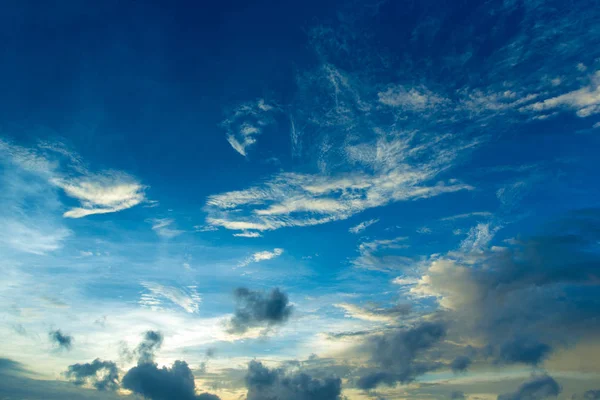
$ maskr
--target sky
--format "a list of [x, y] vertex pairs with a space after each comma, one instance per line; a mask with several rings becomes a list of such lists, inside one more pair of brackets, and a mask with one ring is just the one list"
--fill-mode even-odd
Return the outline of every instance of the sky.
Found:
[[6, 1], [0, 14], [0, 364], [0, 399], [182, 400], [355, 400], [460, 399], [483, 400], [600, 399], [600, 70], [600, 9], [596, 0], [433, 0], [168, 2], [164, 1]]

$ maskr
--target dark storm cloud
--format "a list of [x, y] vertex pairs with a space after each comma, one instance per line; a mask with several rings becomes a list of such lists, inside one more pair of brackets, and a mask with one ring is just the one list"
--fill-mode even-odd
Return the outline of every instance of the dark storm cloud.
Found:
[[248, 371], [245, 380], [248, 391], [247, 400], [341, 400], [341, 379], [332, 377], [321, 379], [317, 379], [305, 373], [300, 372], [288, 373], [284, 370], [280, 369], [270, 369], [264, 366], [261, 362], [255, 361], [251, 361], [248, 366]]
[[65, 372], [66, 377], [78, 385], [90, 384], [99, 390], [117, 390], [119, 386], [119, 376], [118, 369], [115, 363], [111, 361], [103, 361], [99, 359], [95, 359], [92, 363], [78, 364], [70, 365], [66, 373]]
[[58, 346], [58, 348], [69, 350], [72, 348], [73, 338], [72, 336], [64, 334], [59, 330], [55, 330], [48, 333], [51, 341], [56, 345]]
[[219, 400], [218, 396], [206, 393], [200, 395], [196, 395], [194, 377], [191, 370], [186, 362], [177, 360], [173, 364], [170, 368], [166, 367], [158, 368], [157, 364], [153, 363], [141, 363], [137, 366], [130, 369], [123, 378], [122, 383], [122, 387], [130, 390], [151, 400], [169, 400], [173, 399], [182, 400]]
[[257, 291], [253, 291], [246, 288], [237, 288], [234, 293], [237, 305], [234, 315], [231, 319], [229, 329], [230, 333], [242, 334], [252, 327], [270, 327], [274, 325], [282, 324], [286, 322], [291, 314], [292, 308], [289, 304], [288, 296], [277, 288], [268, 293]]
[[455, 373], [459, 372], [463, 372], [467, 370], [470, 365], [471, 365], [472, 361], [469, 357], [465, 356], [458, 356], [450, 363], [450, 367]]
[[369, 339], [366, 345], [372, 360], [379, 370], [361, 377], [357, 382], [357, 386], [362, 389], [372, 389], [381, 383], [393, 386], [396, 382], [405, 383], [410, 382], [423, 373], [439, 368], [439, 363], [420, 361], [415, 360], [418, 355], [439, 343], [446, 336], [446, 325], [441, 322], [423, 322], [415, 327], [375, 337]]
[[540, 376], [534, 377], [532, 379], [524, 383], [518, 388], [516, 392], [499, 395], [497, 400], [540, 400], [558, 396], [562, 390], [560, 385], [551, 377], [547, 375]]

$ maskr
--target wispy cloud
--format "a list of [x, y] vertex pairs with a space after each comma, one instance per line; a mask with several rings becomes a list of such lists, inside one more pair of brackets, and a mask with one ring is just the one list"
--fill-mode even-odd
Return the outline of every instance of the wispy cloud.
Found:
[[273, 122], [273, 113], [276, 109], [275, 107], [266, 103], [264, 99], [259, 99], [253, 102], [249, 102], [239, 105], [222, 123], [223, 128], [227, 131], [227, 139], [230, 144], [237, 152], [243, 156], [247, 156], [247, 148], [255, 144], [257, 135], [260, 135], [265, 127]]
[[96, 173], [89, 171], [79, 155], [59, 143], [40, 142], [36, 147], [26, 148], [0, 140], [0, 149], [14, 165], [22, 171], [35, 174], [38, 178], [46, 180], [48, 184], [61, 189], [67, 196], [79, 201], [82, 206], [73, 208], [65, 212], [63, 216], [69, 218], [79, 218], [91, 215], [117, 212], [133, 207], [146, 201], [145, 193], [146, 187], [133, 177], [123, 172], [115, 171], [107, 171]]
[[364, 221], [353, 227], [349, 228], [349, 232], [354, 234], [358, 234], [366, 229], [370, 226], [380, 221], [378, 220], [380, 219], [373, 219], [365, 221]]
[[375, 322], [397, 322], [400, 317], [409, 313], [410, 311], [410, 305], [405, 304], [387, 308], [378, 306], [371, 305], [366, 307], [363, 307], [348, 303], [338, 303], [333, 306], [343, 309], [348, 317]]
[[164, 303], [162, 299], [165, 299], [182, 308], [189, 313], [196, 313], [202, 300], [201, 297], [197, 292], [195, 286], [189, 286], [184, 288], [180, 288], [171, 286], [165, 286], [160, 284], [149, 282], [142, 282], [141, 285], [148, 290], [148, 293], [143, 293], [139, 301], [140, 305], [154, 309], [161, 309]]
[[409, 247], [406, 243], [407, 237], [398, 237], [393, 239], [388, 239], [376, 240], [360, 243], [358, 250], [360, 255], [351, 262], [353, 266], [360, 268], [385, 271], [398, 269], [410, 262], [410, 258], [394, 254], [395, 250], [405, 249]]
[[237, 233], [233, 234], [234, 237], [257, 238], [262, 237], [262, 234], [258, 232], [247, 231], [243, 231], [245, 232]]
[[537, 112], [545, 112], [549, 110], [553, 110], [559, 108], [565, 108], [575, 110], [578, 117], [587, 117], [595, 114], [600, 113], [600, 71], [597, 71], [591, 78], [589, 84], [579, 89], [537, 102], [525, 107], [525, 109]]
[[54, 184], [64, 190], [67, 195], [80, 201], [82, 206], [74, 208], [64, 213], [64, 217], [71, 218], [79, 218], [91, 215], [111, 213], [121, 211], [135, 206], [146, 200], [144, 192], [146, 188], [129, 175], [122, 173], [114, 173], [110, 172], [103, 174], [91, 174], [86, 176], [74, 178], [57, 178], [53, 180]]
[[184, 232], [184, 231], [172, 228], [174, 221], [168, 218], [160, 218], [156, 219], [152, 219], [148, 220], [152, 225], [152, 229], [160, 236], [164, 238], [172, 238], [178, 236]]
[[256, 252], [238, 264], [242, 267], [249, 265], [249, 264], [269, 260], [280, 256], [283, 254], [284, 250], [280, 248], [276, 248], [271, 251], [264, 251]]
[[483, 211], [476, 211], [478, 212], [473, 212], [461, 214], [459, 214], [447, 217], [441, 218], [441, 221], [451, 221], [460, 219], [464, 219], [474, 217], [483, 217], [487, 218], [492, 216], [493, 215], [491, 212]]

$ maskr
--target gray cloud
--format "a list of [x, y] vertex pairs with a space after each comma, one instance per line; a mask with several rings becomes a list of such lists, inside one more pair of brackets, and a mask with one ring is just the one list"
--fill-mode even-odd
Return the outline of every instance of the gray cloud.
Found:
[[510, 240], [507, 246], [481, 250], [477, 252], [452, 252], [442, 257], [433, 257], [430, 266], [423, 275], [426, 279], [422, 280], [409, 290], [415, 295], [436, 297], [445, 317], [457, 334], [480, 339], [489, 344], [490, 354], [497, 364], [521, 363], [535, 366], [543, 362], [555, 348], [575, 343], [590, 332], [599, 328], [600, 306], [600, 254], [597, 250], [600, 239], [600, 210], [585, 210], [569, 214], [565, 218], [544, 227], [545, 235], [523, 239]]
[[596, 400], [600, 399], [600, 389], [596, 390], [590, 390], [586, 391], [583, 395], [583, 399], [586, 400]]
[[403, 383], [411, 382], [417, 376], [440, 367], [438, 363], [416, 361], [417, 356], [434, 346], [446, 336], [446, 325], [441, 322], [424, 322], [414, 327], [375, 337], [369, 339], [366, 345], [371, 355], [372, 362], [377, 366], [379, 370], [363, 376], [357, 381], [357, 386], [362, 389], [372, 389], [381, 384], [393, 385], [398, 382]]
[[267, 294], [263, 292], [250, 290], [246, 288], [237, 288], [234, 293], [237, 305], [234, 315], [230, 321], [229, 331], [232, 333], [243, 333], [253, 327], [264, 327], [268, 328], [274, 325], [282, 324], [286, 322], [291, 314], [292, 308], [289, 304], [288, 296], [277, 288]]
[[[154, 361], [155, 352], [160, 349], [164, 338], [160, 332], [150, 330], [145, 333], [142, 341], [136, 348], [133, 354], [138, 356], [138, 364], [125, 373], [121, 382], [120, 387], [130, 390], [150, 400], [219, 400], [218, 396], [207, 393], [197, 395], [193, 373], [185, 361], [176, 360], [171, 367], [164, 366], [160, 369]], [[114, 362], [96, 359], [91, 363], [70, 365], [65, 375], [77, 385], [90, 384], [99, 390], [115, 390], [119, 388], [119, 378], [117, 366]]]
[[464, 399], [466, 398], [464, 393], [459, 391], [455, 391], [451, 393], [450, 398], [455, 400], [459, 400]]
[[72, 336], [64, 334], [59, 330], [49, 331], [49, 337], [52, 342], [61, 349], [69, 350], [72, 348], [73, 338]]
[[543, 361], [548, 356], [552, 349], [550, 346], [535, 339], [524, 337], [515, 337], [504, 343], [500, 348], [499, 361], [501, 362], [514, 363], [522, 363], [536, 365]]
[[546, 375], [532, 377], [529, 381], [522, 384], [515, 392], [499, 395], [497, 400], [540, 400], [558, 396], [562, 390], [560, 385], [551, 377]]
[[138, 346], [135, 351], [138, 357], [138, 363], [140, 364], [149, 363], [153, 362], [155, 352], [161, 348], [163, 340], [163, 336], [160, 332], [149, 330], [144, 334], [144, 338]]
[[261, 362], [255, 361], [251, 361], [248, 366], [248, 371], [245, 379], [248, 390], [247, 400], [341, 400], [341, 379], [332, 377], [321, 379], [317, 379], [305, 373], [300, 372], [292, 373], [287, 373], [282, 369], [270, 369], [264, 366]]
[[92, 363], [78, 364], [70, 365], [66, 373], [65, 374], [68, 379], [72, 380], [75, 384], [80, 385], [90, 384], [98, 390], [117, 390], [119, 386], [119, 376], [118, 369], [115, 363], [111, 361], [103, 361], [99, 359], [95, 359]]
[[456, 373], [459, 372], [463, 372], [467, 370], [471, 364], [472, 362], [471, 358], [470, 358], [466, 356], [458, 356], [451, 362], [450, 366], [452, 370]]

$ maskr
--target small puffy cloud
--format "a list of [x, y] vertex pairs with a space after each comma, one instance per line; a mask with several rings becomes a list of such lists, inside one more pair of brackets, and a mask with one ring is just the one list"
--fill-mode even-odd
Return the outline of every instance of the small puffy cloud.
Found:
[[73, 337], [69, 335], [61, 333], [61, 330], [54, 330], [49, 332], [49, 337], [52, 343], [60, 349], [71, 350], [73, 342]]
[[357, 234], [363, 231], [372, 225], [380, 221], [378, 220], [380, 219], [373, 219], [365, 221], [364, 221], [353, 227], [349, 228], [349, 232], [355, 234]]
[[239, 266], [246, 266], [253, 263], [270, 260], [277, 257], [281, 256], [283, 254], [284, 250], [280, 248], [276, 248], [271, 251], [262, 251], [254, 253], [239, 264]]
[[174, 229], [172, 226], [174, 223], [173, 219], [165, 218], [160, 218], [156, 219], [152, 219], [148, 220], [152, 226], [152, 230], [154, 231], [161, 237], [169, 239], [178, 236], [184, 232], [182, 230]]
[[522, 384], [515, 392], [511, 393], [502, 394], [498, 396], [498, 400], [542, 400], [556, 397], [561, 393], [562, 389], [560, 385], [551, 377], [547, 375], [533, 376], [530, 380]]
[[243, 334], [251, 328], [258, 327], [270, 328], [275, 325], [280, 325], [286, 323], [292, 312], [292, 307], [289, 303], [288, 296], [277, 288], [268, 293], [257, 291], [253, 291], [246, 288], [239, 288], [235, 290], [234, 294], [237, 305], [234, 314], [229, 323], [229, 332], [235, 334]]
[[95, 359], [91, 363], [79, 364], [74, 364], [69, 366], [65, 374], [68, 379], [72, 381], [77, 385], [90, 385], [99, 390], [117, 390], [119, 387], [119, 375], [117, 365], [111, 361], [103, 361], [99, 359]]
[[282, 369], [270, 369], [266, 367], [259, 361], [251, 361], [248, 365], [248, 371], [245, 378], [246, 386], [248, 390], [247, 396], [247, 400], [263, 400], [267, 399], [276, 400], [341, 400], [341, 379], [334, 377], [328, 377], [321, 379], [315, 378], [305, 373], [301, 372], [288, 373]]

